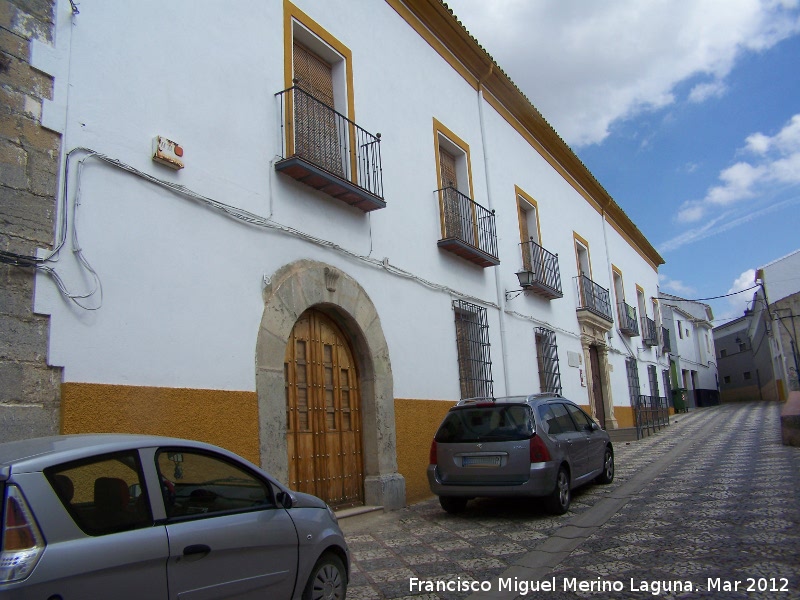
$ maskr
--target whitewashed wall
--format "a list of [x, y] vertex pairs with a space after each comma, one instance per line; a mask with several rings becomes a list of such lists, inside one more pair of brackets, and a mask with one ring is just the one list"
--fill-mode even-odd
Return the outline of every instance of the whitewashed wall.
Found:
[[[298, 0], [295, 4], [352, 51], [356, 123], [374, 134], [380, 132], [386, 208], [366, 215], [275, 172], [272, 164], [281, 147], [276, 93], [283, 89], [283, 2], [261, 0], [224, 5], [208, 0], [116, 2], [85, 0], [55, 47], [62, 60], [58, 76], [69, 80], [68, 96], [57, 99], [66, 121], [64, 148], [89, 147], [163, 180], [178, 183], [204, 196], [239, 207], [345, 248], [351, 256], [277, 231], [248, 226], [94, 159], [81, 172], [79, 227], [80, 245], [103, 283], [103, 305], [98, 311], [84, 311], [65, 301], [47, 276], [37, 279], [36, 311], [52, 315], [50, 363], [63, 366], [66, 381], [241, 390], [255, 390], [254, 351], [263, 308], [262, 281], [287, 263], [304, 258], [327, 262], [347, 272], [363, 286], [378, 309], [389, 347], [396, 398], [454, 399], [460, 395], [451, 294], [387, 272], [362, 258], [384, 260], [420, 278], [481, 300], [489, 311], [495, 391], [499, 394], [538, 391], [533, 327], [541, 323], [556, 331], [565, 394], [584, 404], [589, 400], [576, 368], [568, 367], [567, 352], [581, 353], [576, 313], [574, 231], [589, 241], [594, 281], [612, 289], [609, 262], [623, 269], [627, 300], [634, 305], [636, 283], [651, 297], [657, 290], [657, 274], [630, 246], [506, 121], [484, 102], [486, 157], [481, 134], [478, 94], [386, 3]], [[433, 130], [434, 117], [469, 144], [474, 200], [497, 211], [500, 293], [493, 268], [481, 269], [436, 247], [440, 229]], [[519, 258], [515, 184], [538, 201], [543, 247], [559, 255], [564, 298], [550, 301], [524, 296], [509, 300], [505, 316], [507, 363], [503, 359], [500, 335], [503, 291], [516, 289]], [[632, 349], [640, 359], [657, 361], [656, 350], [627, 348], [616, 332], [610, 341], [614, 403], [629, 404], [624, 359]], [[186, 167], [178, 173], [150, 161], [151, 142], [160, 133], [184, 146]], [[73, 291], [91, 284], [67, 250], [56, 268]], [[71, 162], [69, 200], [76, 198], [77, 162]], [[61, 30], [70, 17], [69, 1], [58, 5]], [[639, 377], [646, 382], [644, 362]]]

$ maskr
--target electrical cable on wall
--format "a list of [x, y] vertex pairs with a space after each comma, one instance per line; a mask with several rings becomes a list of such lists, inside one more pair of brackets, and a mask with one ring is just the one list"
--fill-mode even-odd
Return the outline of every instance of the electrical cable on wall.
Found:
[[[23, 267], [33, 267], [53, 277], [60, 294], [85, 310], [98, 310], [102, 305], [102, 286], [99, 276], [86, 258], [78, 240], [78, 209], [81, 203], [81, 186], [83, 165], [90, 159], [96, 159], [172, 192], [203, 204], [229, 217], [253, 226], [277, 231], [340, 253], [347, 257], [381, 269], [396, 276], [413, 281], [430, 289], [447, 293], [451, 296], [468, 300], [496, 310], [500, 308], [497, 304], [463, 293], [448, 286], [435, 283], [392, 265], [387, 261], [361, 255], [331, 242], [242, 209], [224, 203], [198, 193], [182, 185], [160, 179], [121, 161], [85, 147], [77, 147], [67, 152], [60, 205], [61, 221], [58, 238], [53, 250], [46, 257], [26, 256], [0, 250], [0, 261]], [[71, 293], [60, 276], [48, 263], [57, 261], [59, 252], [65, 244], [68, 230], [67, 205], [70, 164], [77, 153], [86, 153], [78, 162], [75, 195], [73, 199], [72, 250], [81, 265], [91, 276], [95, 284], [90, 291], [81, 294]], [[100, 298], [96, 306], [89, 306], [81, 301], [89, 298], [99, 293]]]

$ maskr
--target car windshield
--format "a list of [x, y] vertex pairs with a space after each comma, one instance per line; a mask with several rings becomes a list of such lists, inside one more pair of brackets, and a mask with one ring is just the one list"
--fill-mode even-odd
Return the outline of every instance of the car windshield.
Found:
[[504, 441], [522, 440], [530, 438], [533, 434], [533, 426], [530, 408], [526, 405], [495, 405], [493, 406], [460, 408], [448, 413], [436, 434], [435, 438], [438, 443]]

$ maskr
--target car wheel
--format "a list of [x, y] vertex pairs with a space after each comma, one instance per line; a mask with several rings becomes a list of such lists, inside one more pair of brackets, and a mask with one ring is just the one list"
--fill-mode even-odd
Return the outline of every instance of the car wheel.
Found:
[[347, 586], [347, 574], [343, 563], [339, 557], [332, 553], [325, 553], [319, 559], [312, 570], [302, 596], [302, 600], [344, 600]]
[[466, 507], [467, 502], [467, 498], [452, 497], [440, 496], [439, 501], [442, 508], [447, 512], [451, 514], [455, 514], [463, 512]]
[[551, 494], [547, 499], [547, 507], [550, 512], [557, 515], [565, 514], [568, 511], [571, 499], [570, 484], [569, 476], [565, 468], [561, 467], [558, 472], [556, 480], [556, 484], [555, 488]]
[[613, 452], [607, 447], [605, 451], [602, 473], [595, 480], [601, 484], [609, 484], [613, 481], [615, 472], [614, 459]]

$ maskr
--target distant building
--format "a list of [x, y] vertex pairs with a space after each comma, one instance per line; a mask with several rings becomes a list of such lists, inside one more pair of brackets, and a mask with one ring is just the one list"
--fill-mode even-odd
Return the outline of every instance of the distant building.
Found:
[[754, 283], [761, 284], [753, 296], [752, 305], [743, 317], [714, 329], [714, 338], [720, 353], [721, 401], [754, 400], [786, 400], [788, 391], [800, 391], [798, 380], [798, 337], [800, 313], [800, 249], [757, 269]]
[[755, 400], [762, 399], [760, 388], [760, 378], [759, 371], [756, 367], [753, 352], [753, 346], [750, 340], [749, 333], [751, 312], [749, 310], [745, 315], [713, 329], [714, 342], [717, 354], [718, 368], [720, 383], [720, 402], [729, 402]]
[[688, 407], [713, 405], [719, 403], [719, 388], [717, 363], [712, 332], [713, 313], [709, 305], [667, 294], [662, 292], [660, 296], [663, 325], [668, 331], [664, 334], [669, 337], [670, 375], [673, 389], [686, 389]]

